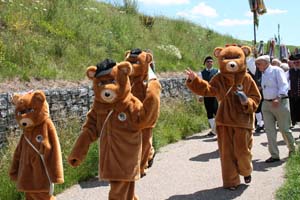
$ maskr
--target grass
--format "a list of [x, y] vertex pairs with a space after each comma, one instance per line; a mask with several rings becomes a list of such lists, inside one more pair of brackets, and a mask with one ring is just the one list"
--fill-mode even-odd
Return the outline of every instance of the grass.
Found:
[[[160, 16], [154, 18], [153, 25], [149, 28], [142, 19], [143, 14], [137, 13], [137, 1], [124, 0], [124, 5], [113, 5], [93, 0], [80, 1], [76, 0], [42, 0], [38, 1], [18, 0], [11, 1], [3, 0], [0, 3], [0, 82], [7, 79], [18, 78], [24, 81], [28, 81], [32, 78], [43, 79], [79, 80], [84, 79], [86, 66], [93, 65], [106, 58], [110, 58], [120, 61], [124, 60], [124, 52], [133, 48], [151, 49], [154, 53], [158, 72], [167, 71], [182, 71], [187, 67], [194, 69], [199, 69], [199, 64], [207, 54], [212, 54], [214, 47], [223, 46], [228, 43], [242, 43], [229, 35], [221, 35], [211, 30], [181, 19], [175, 20]], [[175, 48], [161, 48], [162, 46]]]
[[[197, 101], [185, 102], [172, 99], [162, 102], [161, 110], [161, 114], [156, 127], [154, 130], [154, 146], [156, 150], [166, 145], [177, 141], [202, 130], [207, 128], [208, 125], [203, 105], [198, 103]], [[67, 158], [76, 139], [80, 133], [81, 123], [79, 120], [70, 118], [68, 121], [56, 124], [57, 130], [61, 145], [64, 169], [64, 174], [65, 182], [59, 185], [55, 185], [55, 194], [59, 193], [77, 183], [88, 179], [94, 177], [98, 174], [98, 143], [96, 142], [91, 145], [87, 156], [83, 163], [78, 168], [72, 168], [67, 162]], [[9, 180], [8, 172], [12, 157], [14, 151], [18, 142], [19, 137], [13, 136], [7, 138], [9, 142], [5, 148], [0, 149], [0, 158], [1, 156], [0, 165], [0, 200], [5, 200], [9, 199], [18, 200], [24, 199], [23, 193], [18, 192], [14, 183]]]
[[276, 193], [276, 199], [279, 200], [287, 200], [285, 199], [294, 200], [300, 200], [300, 151], [299, 153], [300, 148], [298, 145], [298, 151], [291, 157], [293, 158], [289, 158], [286, 164], [286, 179], [284, 183]]

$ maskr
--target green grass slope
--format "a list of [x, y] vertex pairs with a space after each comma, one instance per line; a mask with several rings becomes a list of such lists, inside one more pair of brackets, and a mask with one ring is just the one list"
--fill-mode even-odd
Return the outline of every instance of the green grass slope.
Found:
[[151, 49], [154, 53], [158, 72], [167, 71], [181, 71], [188, 67], [198, 69], [206, 55], [212, 53], [214, 48], [218, 46], [223, 46], [228, 43], [239, 43], [241, 42], [229, 36], [220, 35], [213, 31], [183, 20], [174, 20], [163, 17], [155, 17], [151, 27], [147, 26], [142, 14], [137, 12], [135, 5], [128, 4], [124, 6], [115, 6], [91, 0], [0, 0], [0, 81], [18, 77], [26, 81], [32, 77], [38, 79], [51, 79], [80, 80], [84, 78], [86, 66], [93, 65], [106, 58], [111, 58], [117, 61], [123, 60], [125, 51], [134, 48]]

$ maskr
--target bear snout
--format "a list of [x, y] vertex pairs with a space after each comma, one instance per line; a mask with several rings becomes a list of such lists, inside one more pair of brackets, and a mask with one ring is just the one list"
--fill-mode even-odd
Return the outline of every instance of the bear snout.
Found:
[[238, 66], [236, 62], [232, 61], [231, 61], [227, 63], [226, 66], [226, 70], [230, 72], [234, 72], [238, 70]]
[[21, 127], [25, 128], [30, 127], [34, 125], [34, 122], [29, 118], [24, 118], [22, 119], [21, 119], [19, 123]]
[[115, 91], [108, 89], [106, 89], [102, 91], [100, 95], [100, 96], [105, 102], [109, 103], [113, 102], [116, 98], [117, 94], [116, 95]]

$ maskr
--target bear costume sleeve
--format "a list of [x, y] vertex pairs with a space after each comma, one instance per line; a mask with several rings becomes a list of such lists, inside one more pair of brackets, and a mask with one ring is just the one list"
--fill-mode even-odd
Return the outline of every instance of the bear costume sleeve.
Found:
[[12, 181], [17, 181], [19, 165], [21, 152], [22, 150], [22, 142], [21, 142], [24, 138], [24, 137], [22, 134], [19, 142], [15, 150], [12, 161], [11, 167], [9, 173], [9, 175]]
[[68, 159], [70, 163], [71, 162], [75, 162], [71, 165], [74, 166], [74, 167], [80, 165], [80, 164], [85, 158], [88, 152], [90, 144], [97, 140], [98, 136], [99, 137], [96, 125], [96, 121], [97, 116], [96, 112], [93, 109], [88, 112], [86, 121], [84, 125], [83, 126], [82, 132], [76, 141], [76, 142]]
[[148, 87], [146, 93], [146, 97], [143, 102], [143, 108], [140, 112], [139, 126], [143, 128], [152, 128], [154, 127], [158, 117], [159, 116], [160, 100], [161, 87], [160, 83], [156, 80], [150, 80], [148, 84]]
[[56, 131], [55, 127], [52, 121], [51, 120], [47, 120], [47, 129], [49, 142], [51, 145], [49, 149], [45, 148], [45, 152], [44, 153], [46, 165], [50, 168], [49, 173], [50, 178], [53, 183], [64, 183], [63, 172], [61, 169], [63, 169], [62, 158], [61, 153], [61, 149]]

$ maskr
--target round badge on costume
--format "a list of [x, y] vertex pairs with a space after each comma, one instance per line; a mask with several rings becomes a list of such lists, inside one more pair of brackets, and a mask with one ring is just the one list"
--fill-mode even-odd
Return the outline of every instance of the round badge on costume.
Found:
[[143, 83], [145, 86], [149, 83], [148, 82], [147, 80], [144, 80]]
[[237, 89], [241, 91], [243, 90], [243, 85], [237, 85]]
[[123, 122], [124, 121], [128, 118], [127, 117], [125, 113], [123, 112], [122, 112], [118, 114], [118, 119]]
[[36, 137], [36, 141], [39, 143], [41, 143], [43, 140], [43, 136], [41, 135], [37, 135]]

